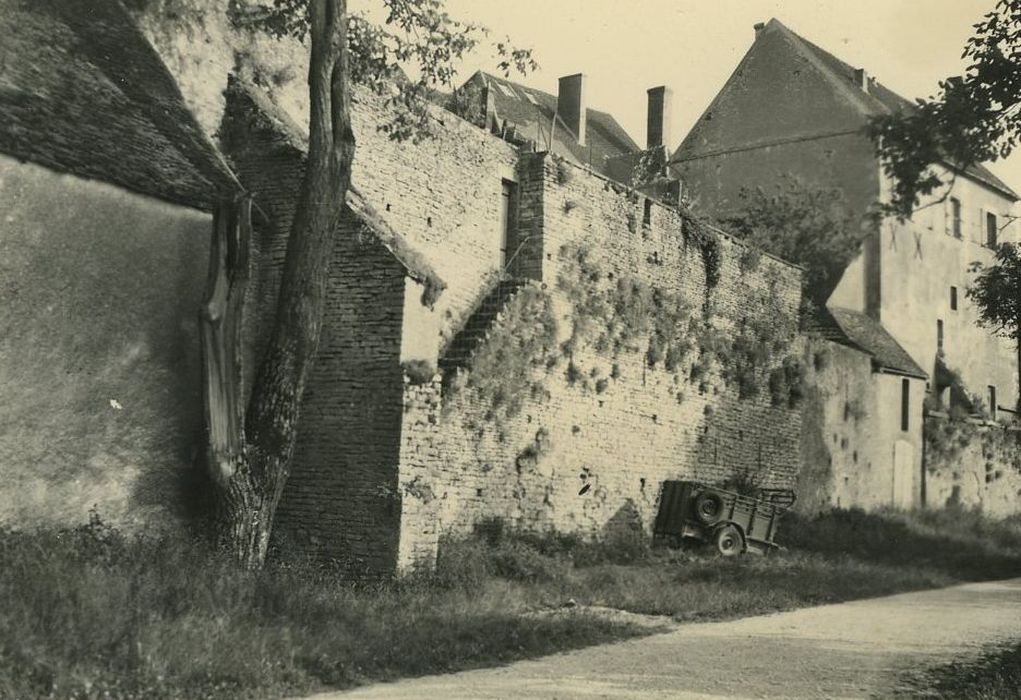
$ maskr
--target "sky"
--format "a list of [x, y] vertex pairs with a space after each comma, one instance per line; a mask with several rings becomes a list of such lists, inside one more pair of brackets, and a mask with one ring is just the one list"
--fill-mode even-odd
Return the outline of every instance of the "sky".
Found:
[[[541, 68], [526, 77], [512, 75], [512, 80], [556, 95], [558, 77], [581, 72], [586, 73], [590, 106], [612, 113], [641, 147], [645, 144], [646, 89], [665, 84], [673, 90], [673, 120], [670, 141], [675, 147], [721, 88], [753, 41], [753, 24], [776, 17], [794, 31], [855, 66], [862, 67], [887, 86], [908, 98], [933, 95], [941, 78], [962, 72], [961, 52], [976, 22], [996, 4], [991, 0], [631, 0], [446, 0], [447, 11], [455, 18], [478, 22], [490, 28], [494, 41], [508, 35], [516, 46], [532, 48]], [[1021, 191], [1021, 153], [990, 167], [1013, 187]], [[480, 68], [494, 72], [496, 60], [488, 48], [470, 57], [461, 68], [462, 81]]]

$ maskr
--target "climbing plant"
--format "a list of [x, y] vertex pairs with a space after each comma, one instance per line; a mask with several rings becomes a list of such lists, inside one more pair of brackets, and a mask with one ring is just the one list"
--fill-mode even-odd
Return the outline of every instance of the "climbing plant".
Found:
[[560, 349], [568, 359], [566, 374], [567, 382], [584, 390], [594, 388], [599, 393], [608, 386], [599, 368], [581, 368], [578, 351], [587, 346], [613, 362], [609, 377], [616, 379], [620, 374], [618, 359], [625, 353], [644, 353], [647, 366], [674, 374], [676, 384], [687, 382], [704, 394], [709, 390], [714, 372], [727, 384], [736, 387], [740, 399], [754, 399], [768, 384], [774, 405], [796, 406], [803, 394], [804, 372], [800, 362], [789, 355], [797, 333], [797, 319], [785, 310], [775, 276], [764, 286], [746, 289], [741, 307], [749, 312], [722, 328], [713, 303], [703, 305], [703, 314], [692, 314], [690, 306], [679, 292], [647, 283], [631, 275], [618, 275], [606, 271], [590, 246], [566, 244], [559, 251], [561, 263], [556, 285], [572, 304], [571, 333]]
[[[506, 432], [509, 420], [519, 414], [527, 399], [544, 399], [547, 391], [543, 381], [546, 374], [559, 360], [556, 346], [557, 324], [549, 294], [534, 283], [523, 288], [508, 302], [485, 339], [472, 354], [465, 369], [452, 384], [453, 393], [468, 391], [483, 409], [472, 427], [482, 431], [486, 424], [493, 426], [501, 438]], [[444, 407], [449, 407], [453, 401], [447, 401]]]

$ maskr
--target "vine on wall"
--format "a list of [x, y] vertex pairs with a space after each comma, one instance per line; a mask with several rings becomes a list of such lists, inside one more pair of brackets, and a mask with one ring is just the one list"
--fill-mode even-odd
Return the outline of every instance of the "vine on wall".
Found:
[[528, 399], [546, 399], [548, 392], [542, 380], [548, 370], [557, 364], [559, 357], [556, 349], [557, 325], [549, 294], [534, 284], [522, 288], [507, 304], [481, 344], [474, 351], [467, 365], [467, 372], [460, 372], [452, 385], [452, 392], [471, 391], [484, 406], [480, 421], [471, 427], [478, 431], [484, 430], [486, 424], [494, 426], [502, 437], [505, 433], [510, 419], [519, 414]]
[[774, 405], [795, 407], [804, 396], [804, 369], [799, 359], [789, 354], [797, 332], [796, 320], [783, 310], [775, 279], [759, 291], [749, 289], [743, 306], [754, 312], [736, 321], [733, 328], [723, 331], [716, 322], [713, 304], [704, 305], [703, 314], [694, 314], [680, 293], [647, 283], [629, 274], [614, 278], [594, 256], [591, 247], [567, 244], [559, 251], [562, 262], [556, 285], [573, 305], [571, 334], [560, 350], [568, 357], [567, 380], [571, 385], [601, 393], [609, 385], [598, 366], [587, 370], [578, 365], [577, 351], [586, 346], [614, 361], [609, 376], [616, 379], [620, 374], [618, 359], [624, 353], [643, 352], [649, 368], [659, 367], [675, 376], [675, 383], [687, 382], [707, 394], [714, 369], [725, 383], [736, 387], [740, 399], [756, 398], [767, 385]]

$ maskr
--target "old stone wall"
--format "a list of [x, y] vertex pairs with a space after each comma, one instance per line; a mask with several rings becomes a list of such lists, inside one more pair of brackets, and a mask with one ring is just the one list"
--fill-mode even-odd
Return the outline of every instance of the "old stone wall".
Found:
[[931, 413], [925, 417], [925, 503], [927, 507], [960, 506], [979, 509], [994, 517], [1016, 516], [1021, 510], [1021, 444], [1018, 432], [997, 423]]
[[807, 392], [803, 412], [801, 443], [801, 468], [798, 481], [798, 511], [813, 514], [833, 508], [910, 507], [921, 503], [922, 426], [920, 421], [926, 383], [919, 379], [909, 379], [909, 418], [907, 431], [901, 430], [901, 385], [904, 377], [874, 372], [869, 354], [821, 338], [810, 338], [806, 344]]
[[[291, 554], [338, 560], [352, 577], [390, 572], [395, 565], [400, 504], [397, 495], [398, 438], [402, 419], [402, 372], [400, 363], [406, 281], [403, 266], [353, 218], [345, 218], [337, 233], [319, 351], [303, 397], [299, 434], [291, 473], [278, 510], [274, 533], [276, 545]], [[283, 262], [304, 162], [301, 152], [279, 132], [250, 112], [241, 112], [224, 135], [233, 162], [244, 185], [253, 191], [259, 210], [255, 218], [254, 265], [247, 299], [245, 374], [249, 388], [272, 326]]]
[[[405, 422], [401, 468], [430, 489], [424, 511], [439, 519], [438, 533], [466, 532], [481, 518], [495, 516], [534, 529], [553, 528], [596, 535], [616, 527], [650, 527], [662, 483], [666, 479], [695, 478], [718, 483], [737, 478], [759, 486], [792, 486], [798, 469], [800, 346], [793, 324], [800, 299], [800, 271], [778, 261], [754, 253], [723, 235], [700, 231], [672, 209], [644, 200], [595, 175], [542, 154], [524, 155], [522, 190], [527, 191], [537, 176], [541, 204], [522, 196], [522, 218], [529, 206], [542, 211], [538, 267], [542, 278], [513, 297], [468, 366], [455, 378], [446, 377], [437, 420], [422, 419], [421, 386], [406, 406], [421, 419]], [[411, 517], [402, 521], [402, 532], [425, 533], [424, 522]]]

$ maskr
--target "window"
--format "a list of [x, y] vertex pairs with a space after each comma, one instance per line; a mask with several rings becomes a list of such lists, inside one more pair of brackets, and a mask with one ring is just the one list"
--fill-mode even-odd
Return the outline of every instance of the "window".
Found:
[[516, 223], [517, 195], [517, 184], [508, 180], [502, 180], [502, 190], [500, 204], [500, 229], [498, 233], [499, 251], [498, 265], [503, 268], [508, 262], [508, 249]]
[[950, 286], [950, 306], [951, 310], [958, 310], [958, 290], [956, 286]]
[[951, 216], [951, 231], [955, 238], [962, 238], [961, 205], [960, 201], [955, 198], [950, 198]]
[[910, 407], [910, 380], [903, 378], [901, 385], [901, 431], [908, 431], [909, 427]]
[[939, 319], [937, 321], [937, 347], [938, 351], [942, 351], [944, 347], [944, 327], [943, 320]]
[[643, 226], [647, 228], [651, 228], [652, 200], [646, 197], [644, 201], [643, 220]]
[[991, 385], [987, 387], [988, 391], [989, 413], [990, 419], [996, 420], [997, 414], [997, 404], [996, 387]]
[[991, 248], [997, 247], [998, 243], [998, 233], [997, 218], [994, 213], [986, 212], [986, 245]]
[[507, 96], [516, 99], [517, 97], [513, 90], [509, 86], [499, 82], [495, 82], [497, 88]]

